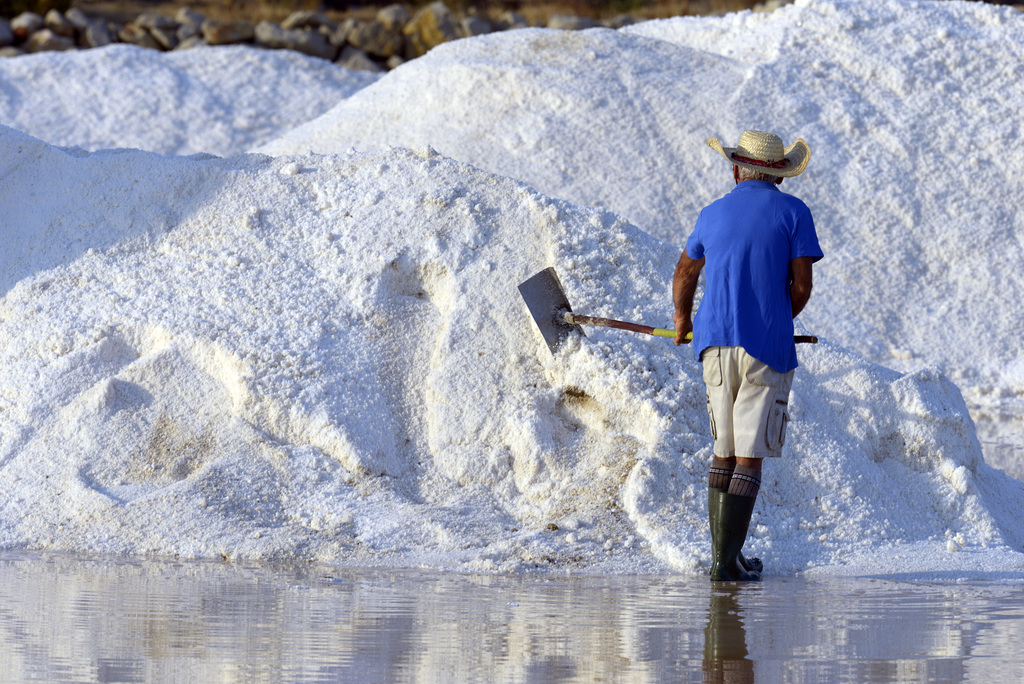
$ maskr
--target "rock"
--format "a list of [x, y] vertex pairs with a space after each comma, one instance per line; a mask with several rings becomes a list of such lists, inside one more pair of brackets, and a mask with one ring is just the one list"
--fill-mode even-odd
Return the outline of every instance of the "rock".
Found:
[[65, 17], [72, 25], [78, 33], [78, 41], [80, 46], [88, 48], [102, 47], [115, 42], [114, 36], [106, 21], [88, 16], [76, 6], [65, 12]]
[[4, 18], [0, 17], [0, 48], [11, 46], [14, 42], [14, 34], [9, 21]]
[[312, 11], [296, 11], [291, 14], [281, 23], [281, 27], [286, 30], [303, 29], [318, 29], [325, 28], [330, 32], [335, 28], [335, 24], [325, 15], [321, 13]]
[[65, 15], [58, 10], [54, 9], [50, 9], [44, 17], [44, 25], [54, 33], [58, 35], [74, 39], [76, 30], [73, 24], [67, 19]]
[[527, 20], [521, 15], [515, 12], [508, 11], [499, 16], [495, 23], [495, 29], [501, 31], [527, 28], [530, 26]]
[[751, 8], [752, 12], [759, 13], [771, 13], [783, 6], [790, 4], [791, 0], [768, 0], [770, 1], [759, 3]]
[[384, 68], [373, 60], [364, 52], [351, 46], [346, 46], [342, 51], [340, 56], [336, 63], [343, 67], [356, 71], [383, 72]]
[[0, 58], [17, 57], [25, 54], [24, 51], [19, 48], [11, 46], [4, 46], [0, 48]]
[[103, 21], [96, 20], [90, 22], [81, 34], [81, 42], [84, 47], [95, 48], [107, 46], [115, 42], [113, 33], [107, 23]]
[[271, 22], [263, 21], [256, 26], [254, 36], [257, 44], [269, 48], [294, 50], [312, 56], [333, 61], [337, 54], [337, 48], [332, 44], [327, 36], [317, 31], [305, 30], [293, 30], [285, 29]]
[[174, 49], [178, 51], [192, 48], [207, 45], [200, 33], [196, 35], [188, 38], [182, 39]]
[[493, 32], [493, 28], [491, 23], [482, 18], [477, 16], [468, 16], [461, 19], [458, 24], [459, 33], [461, 37], [473, 37]]
[[30, 12], [24, 12], [11, 20], [11, 29], [17, 41], [24, 41], [28, 39], [30, 35], [44, 28], [45, 24], [43, 17], [37, 14]]
[[255, 30], [253, 22], [242, 20], [227, 22], [214, 21], [208, 19], [202, 23], [202, 32], [205, 42], [210, 45], [221, 45], [250, 42], [255, 38]]
[[601, 23], [605, 28], [617, 29], [632, 25], [640, 22], [636, 18], [628, 15], [622, 14], [605, 20]]
[[78, 32], [83, 32], [95, 20], [89, 17], [80, 9], [76, 7], [73, 7], [64, 14], [64, 16]]
[[163, 49], [153, 36], [143, 27], [133, 23], [125, 26], [118, 32], [118, 37], [122, 42], [132, 44], [141, 47], [157, 50]]
[[354, 47], [379, 58], [386, 59], [400, 52], [405, 41], [402, 34], [387, 29], [383, 23], [375, 19], [356, 26], [348, 35], [347, 40]]
[[340, 49], [348, 43], [348, 37], [352, 31], [356, 28], [359, 22], [351, 17], [342, 21], [331, 33], [329, 38], [332, 44]]
[[459, 37], [456, 20], [453, 14], [443, 2], [436, 1], [420, 9], [402, 30], [407, 37], [406, 46], [406, 57], [413, 58], [421, 56], [434, 47], [448, 41], [454, 40]]
[[179, 43], [195, 38], [202, 39], [201, 24], [199, 25], [189, 23], [187, 24], [184, 23], [179, 25], [175, 35]]
[[547, 24], [548, 28], [559, 30], [582, 30], [596, 27], [592, 19], [565, 14], [552, 14], [549, 18]]
[[132, 23], [150, 30], [159, 29], [170, 31], [176, 31], [179, 25], [177, 21], [171, 18], [155, 13], [150, 12], [139, 15]]
[[179, 25], [184, 26], [188, 26], [200, 29], [202, 25], [206, 20], [204, 15], [187, 7], [181, 7], [176, 14], [175, 18]]
[[406, 7], [400, 4], [393, 4], [382, 8], [377, 13], [376, 18], [387, 30], [400, 32], [410, 19], [410, 15]]
[[386, 69], [391, 70], [396, 68], [406, 62], [402, 57], [398, 55], [394, 55], [386, 60], [385, 65]]
[[180, 42], [177, 32], [178, 26], [175, 24], [173, 28], [166, 29], [157, 27], [148, 29], [150, 34], [163, 50], [174, 50]]
[[24, 50], [28, 53], [32, 53], [52, 51], [64, 51], [74, 49], [75, 46], [74, 39], [54, 33], [51, 29], [45, 28], [32, 34], [24, 44]]

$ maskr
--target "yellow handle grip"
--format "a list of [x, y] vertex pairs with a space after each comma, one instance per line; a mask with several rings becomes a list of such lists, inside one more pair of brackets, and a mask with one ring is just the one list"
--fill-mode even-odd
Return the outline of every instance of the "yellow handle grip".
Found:
[[[674, 338], [676, 335], [676, 331], [672, 329], [655, 328], [652, 333], [653, 335], [661, 337], [667, 337]], [[692, 340], [692, 332], [686, 334], [685, 339]]]

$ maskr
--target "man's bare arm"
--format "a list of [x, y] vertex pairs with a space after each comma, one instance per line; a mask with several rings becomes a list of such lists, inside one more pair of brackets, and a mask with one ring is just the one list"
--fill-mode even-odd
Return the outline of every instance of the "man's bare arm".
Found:
[[807, 303], [811, 295], [813, 284], [812, 270], [814, 261], [812, 257], [798, 257], [790, 262], [790, 294], [793, 318], [799, 315]]
[[692, 331], [692, 314], [693, 302], [700, 273], [705, 263], [705, 259], [694, 260], [689, 257], [684, 249], [677, 264], [673, 281], [673, 300], [675, 308], [674, 319], [676, 334], [674, 341], [676, 345], [685, 344], [691, 341], [685, 336]]

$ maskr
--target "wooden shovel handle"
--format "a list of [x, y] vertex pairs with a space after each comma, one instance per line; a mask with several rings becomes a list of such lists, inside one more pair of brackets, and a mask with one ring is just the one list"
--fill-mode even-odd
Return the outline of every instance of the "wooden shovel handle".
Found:
[[[676, 333], [674, 329], [657, 328], [650, 326], [629, 322], [605, 318], [593, 317], [567, 312], [564, 317], [567, 322], [571, 324], [598, 326], [620, 329], [662, 337], [675, 337]], [[795, 343], [818, 343], [817, 336], [797, 335], [794, 338]], [[692, 339], [692, 333], [688, 333], [686, 339]]]

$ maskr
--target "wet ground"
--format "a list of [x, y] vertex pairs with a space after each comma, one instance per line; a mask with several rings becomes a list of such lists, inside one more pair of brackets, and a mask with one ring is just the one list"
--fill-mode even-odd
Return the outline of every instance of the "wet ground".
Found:
[[833, 579], [770, 578], [759, 584], [713, 584], [701, 577], [465, 575], [406, 570], [257, 567], [218, 563], [188, 563], [8, 554], [0, 556], [0, 681], [151, 682], [163, 681], [294, 682], [959, 682], [1024, 681], [1024, 574], [907, 581], [892, 576]]

